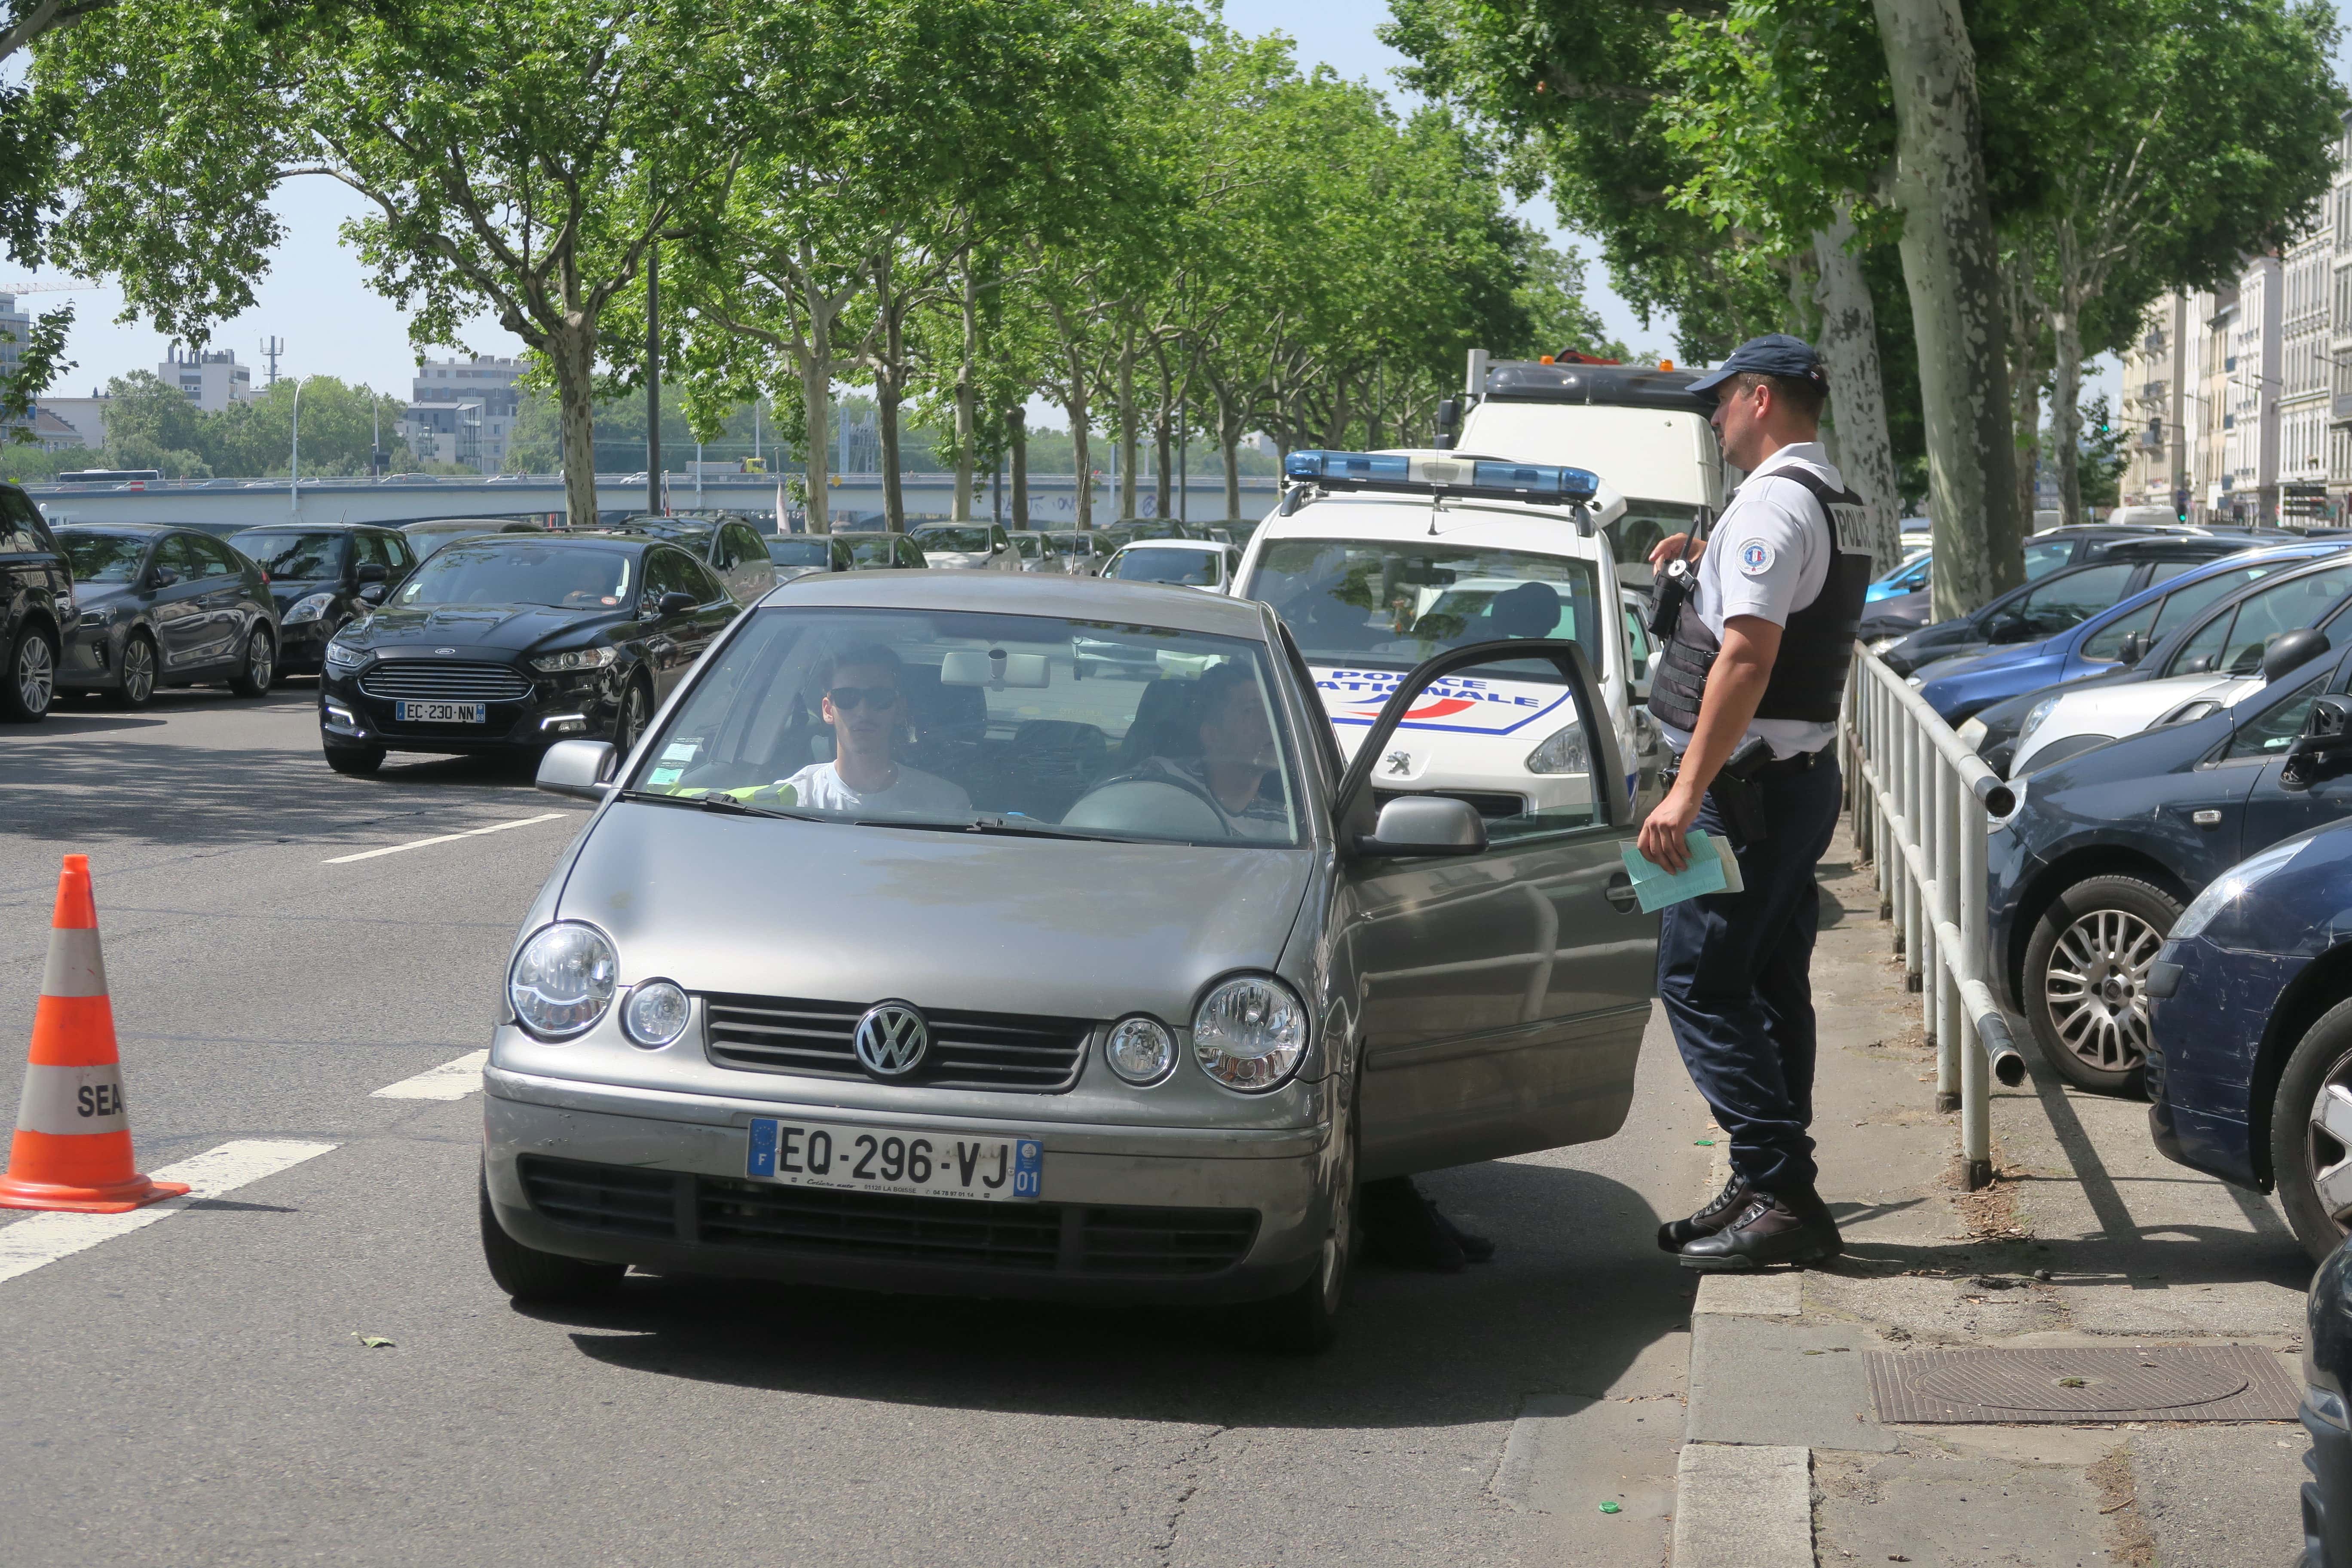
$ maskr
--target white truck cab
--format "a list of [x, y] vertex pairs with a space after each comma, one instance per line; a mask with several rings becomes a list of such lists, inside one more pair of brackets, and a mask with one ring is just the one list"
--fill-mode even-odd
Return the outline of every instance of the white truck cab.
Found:
[[[1655, 799], [1664, 742], [1632, 694], [1634, 673], [1607, 525], [1622, 514], [1623, 500], [1588, 472], [1481, 461], [1465, 452], [1409, 451], [1370, 454], [1293, 452], [1286, 460], [1284, 502], [1251, 536], [1233, 592], [1270, 605], [1284, 620], [1311, 671], [1343, 753], [1351, 757], [1402, 675], [1444, 648], [1516, 637], [1553, 637], [1578, 642], [1591, 664], [1640, 810]], [[1377, 791], [1444, 795], [1469, 801], [1491, 820], [1591, 806], [1590, 752], [1567, 706], [1567, 691], [1549, 665], [1533, 660], [1436, 682], [1397, 731], [1371, 773]], [[1578, 476], [1583, 500], [1510, 500], [1487, 488], [1426, 479], [1473, 468]], [[1307, 470], [1379, 466], [1395, 472], [1394, 483], [1348, 487]]]
[[[1490, 362], [1486, 351], [1471, 351], [1467, 398], [1452, 445], [1461, 450], [1543, 464], [1591, 465], [1605, 458], [1607, 482], [1624, 498], [1624, 509], [1607, 527], [1621, 580], [1645, 588], [1652, 575], [1646, 557], [1657, 540], [1709, 521], [1722, 510], [1727, 488], [1726, 469], [1709, 418], [1712, 401], [1687, 392], [1696, 374], [1657, 367], [1603, 364], [1571, 360]], [[1447, 419], [1440, 410], [1440, 444], [1445, 444]]]

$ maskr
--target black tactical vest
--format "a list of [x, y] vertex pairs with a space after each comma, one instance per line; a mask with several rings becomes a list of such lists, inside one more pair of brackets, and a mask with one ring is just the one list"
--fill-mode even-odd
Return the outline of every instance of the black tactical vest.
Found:
[[[1868, 554], [1839, 549], [1839, 512], [1846, 513], [1850, 527], [1859, 526], [1860, 498], [1846, 490], [1832, 490], [1812, 473], [1792, 466], [1761, 476], [1795, 480], [1813, 494], [1821, 508], [1832, 553], [1829, 571], [1813, 602], [1791, 613], [1756, 718], [1827, 723], [1837, 721], [1873, 566]], [[1701, 618], [1695, 593], [1683, 605], [1675, 628], [1653, 669], [1649, 710], [1661, 722], [1686, 733], [1696, 730], [1706, 679], [1720, 652], [1720, 641]]]

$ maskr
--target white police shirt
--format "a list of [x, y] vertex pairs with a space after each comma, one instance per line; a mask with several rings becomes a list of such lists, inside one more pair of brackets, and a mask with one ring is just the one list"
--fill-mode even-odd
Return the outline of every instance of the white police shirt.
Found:
[[[1836, 490], [1844, 483], [1819, 441], [1785, 445], [1762, 462], [1740, 486], [1715, 526], [1696, 568], [1698, 614], [1719, 640], [1728, 617], [1749, 615], [1784, 626], [1792, 613], [1813, 603], [1826, 582], [1835, 545], [1822, 506], [1800, 482], [1773, 477], [1780, 469], [1801, 467]], [[1781, 719], [1754, 719], [1746, 736], [1764, 738], [1777, 759], [1821, 750], [1834, 739], [1835, 724]], [[1658, 726], [1677, 755], [1686, 748], [1691, 735], [1664, 722]]]

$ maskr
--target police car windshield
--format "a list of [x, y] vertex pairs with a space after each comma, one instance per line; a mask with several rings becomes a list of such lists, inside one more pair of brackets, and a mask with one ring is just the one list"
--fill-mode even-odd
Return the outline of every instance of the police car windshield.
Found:
[[528, 605], [590, 610], [620, 608], [629, 595], [632, 560], [627, 552], [520, 542], [453, 545], [429, 558], [400, 590], [393, 603], [401, 607]]
[[1109, 574], [1118, 580], [1194, 586], [1213, 586], [1218, 580], [1217, 553], [1214, 550], [1138, 549], [1123, 551]]
[[823, 537], [803, 537], [795, 538], [772, 538], [766, 541], [767, 551], [772, 563], [781, 565], [823, 567], [827, 563], [830, 544]]
[[1535, 637], [1571, 639], [1582, 645], [1596, 672], [1604, 668], [1597, 569], [1591, 562], [1545, 554], [1421, 541], [1290, 539], [1268, 543], [1245, 594], [1274, 607], [1309, 659], [1406, 669], [1443, 649], [1486, 641]]
[[991, 531], [986, 526], [947, 526], [924, 528], [911, 535], [919, 548], [927, 552], [942, 552], [984, 553], [992, 549]]

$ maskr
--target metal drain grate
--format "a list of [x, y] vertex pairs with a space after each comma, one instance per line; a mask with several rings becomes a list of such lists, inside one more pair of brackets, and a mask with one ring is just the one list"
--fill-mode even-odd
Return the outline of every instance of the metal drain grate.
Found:
[[2145, 1349], [1971, 1350], [1869, 1354], [1866, 1359], [1871, 1392], [1881, 1422], [1966, 1424], [2051, 1423], [2121, 1420], [2224, 1421], [2294, 1419], [2301, 1390], [2278, 1356], [2257, 1348], [2234, 1346], [2161, 1346]]

